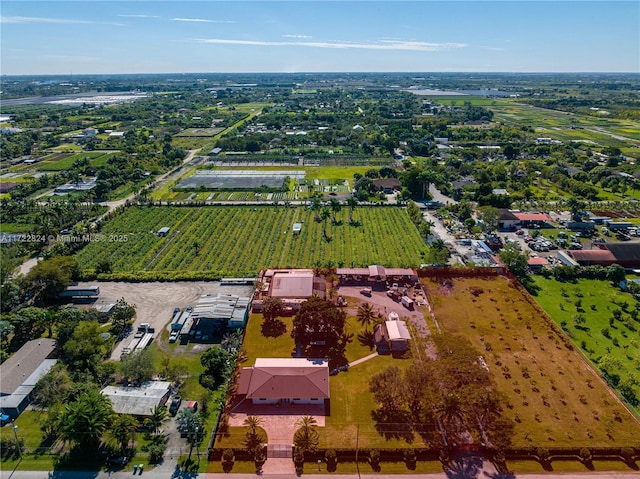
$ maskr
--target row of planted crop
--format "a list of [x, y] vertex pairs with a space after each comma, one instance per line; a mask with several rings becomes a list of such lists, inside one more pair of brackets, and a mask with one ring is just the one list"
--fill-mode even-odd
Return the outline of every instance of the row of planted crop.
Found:
[[[308, 266], [331, 263], [347, 265], [363, 265], [377, 263], [400, 266], [417, 264], [427, 248], [403, 210], [395, 208], [357, 208], [355, 216], [361, 226], [354, 226], [346, 222], [334, 226], [327, 220], [327, 232], [331, 239], [328, 243], [322, 235], [323, 223], [314, 221], [314, 213], [303, 208], [235, 207], [180, 208], [175, 207], [147, 208], [131, 208], [105, 225], [103, 232], [123, 234], [129, 240], [121, 243], [92, 244], [76, 255], [82, 268], [95, 268], [99, 260], [108, 259], [114, 271], [139, 271], [147, 269], [157, 271], [256, 271], [265, 266]], [[163, 226], [171, 226], [168, 237], [157, 237], [156, 230]], [[291, 228], [296, 221], [304, 222], [300, 235], [293, 235]]]

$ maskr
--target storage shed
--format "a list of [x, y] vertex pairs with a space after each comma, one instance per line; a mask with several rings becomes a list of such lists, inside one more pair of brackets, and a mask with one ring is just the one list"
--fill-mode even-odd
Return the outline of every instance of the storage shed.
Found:
[[170, 229], [169, 227], [162, 227], [157, 231], [157, 235], [161, 237], [163, 237], [167, 236]]

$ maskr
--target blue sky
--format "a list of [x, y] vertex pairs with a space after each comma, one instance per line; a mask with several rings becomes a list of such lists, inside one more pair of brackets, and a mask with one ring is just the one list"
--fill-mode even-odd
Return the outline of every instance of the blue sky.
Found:
[[640, 2], [636, 1], [390, 1], [192, 1], [52, 1], [2, 0], [0, 27], [0, 74], [160, 73], [187, 72], [324, 72], [353, 71], [472, 72], [640, 72]]

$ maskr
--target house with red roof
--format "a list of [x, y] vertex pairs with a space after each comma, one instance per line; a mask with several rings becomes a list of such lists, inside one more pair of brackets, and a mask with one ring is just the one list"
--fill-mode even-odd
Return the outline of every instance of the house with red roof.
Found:
[[236, 395], [241, 400], [249, 400], [254, 404], [304, 404], [325, 405], [330, 398], [328, 360], [323, 358], [318, 359], [306, 358], [257, 358], [253, 367], [243, 368], [240, 372], [237, 385]]

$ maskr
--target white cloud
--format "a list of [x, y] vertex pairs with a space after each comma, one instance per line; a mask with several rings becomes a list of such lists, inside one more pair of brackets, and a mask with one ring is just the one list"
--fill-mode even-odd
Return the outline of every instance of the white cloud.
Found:
[[85, 24], [90, 22], [78, 20], [55, 18], [34, 17], [14, 16], [2, 16], [0, 19], [0, 23], [7, 24], [28, 24], [37, 23], [60, 24]]
[[207, 23], [237, 23], [234, 21], [215, 20], [196, 18], [171, 18], [172, 21], [186, 22]]
[[239, 40], [233, 39], [194, 39], [192, 40], [199, 43], [218, 44], [229, 44], [253, 46], [265, 46], [276, 47], [281, 46], [288, 47], [292, 46], [297, 47], [325, 48], [332, 49], [358, 49], [381, 50], [429, 51], [439, 51], [467, 47], [469, 44], [461, 43], [435, 43], [411, 41], [395, 41], [387, 40], [376, 43], [348, 42], [291, 42], [269, 41]]
[[122, 24], [106, 22], [98, 22], [82, 20], [59, 18], [37, 17], [13, 16], [0, 16], [0, 23], [5, 24], [97, 24], [119, 26], [126, 26]]
[[286, 35], [282, 35], [282, 37], [287, 38], [305, 39], [309, 39], [313, 37], [311, 36], [306, 35], [302, 35], [284, 34]]
[[119, 17], [132, 18], [152, 18], [157, 19], [162, 17], [159, 16], [151, 15], [141, 14], [120, 14]]

